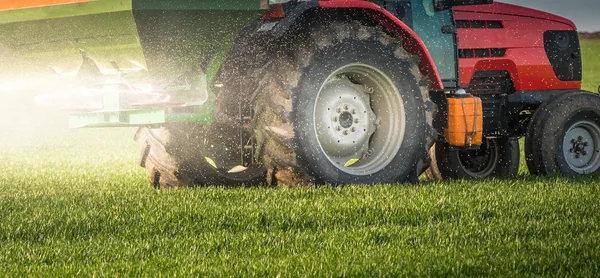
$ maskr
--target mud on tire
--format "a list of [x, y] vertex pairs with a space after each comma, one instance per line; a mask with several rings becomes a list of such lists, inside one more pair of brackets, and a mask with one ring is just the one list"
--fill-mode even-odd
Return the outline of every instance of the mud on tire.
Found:
[[[258, 165], [251, 165], [246, 171], [235, 173], [228, 172], [237, 159], [235, 150], [228, 150], [236, 145], [232, 138], [236, 138], [235, 134], [231, 134], [218, 125], [208, 126], [203, 126], [196, 124], [172, 124], [157, 129], [137, 128], [134, 139], [140, 146], [139, 164], [149, 173], [150, 185], [156, 188], [171, 188], [184, 186], [205, 185], [251, 185], [260, 183], [264, 181], [264, 170]], [[207, 161], [206, 156], [215, 162], [216, 168]]]
[[[378, 27], [364, 25], [358, 22], [336, 22], [321, 26], [295, 38], [286, 45], [294, 45], [278, 52], [277, 59], [270, 67], [264, 70], [253, 101], [255, 114], [252, 126], [257, 144], [257, 150], [269, 172], [267, 182], [291, 185], [307, 183], [332, 183], [336, 184], [414, 182], [429, 165], [428, 149], [434, 142], [434, 130], [431, 123], [435, 105], [429, 100], [427, 82], [418, 70], [416, 58], [407, 54], [398, 40], [388, 35]], [[340, 90], [340, 101], [336, 100], [336, 90]]]

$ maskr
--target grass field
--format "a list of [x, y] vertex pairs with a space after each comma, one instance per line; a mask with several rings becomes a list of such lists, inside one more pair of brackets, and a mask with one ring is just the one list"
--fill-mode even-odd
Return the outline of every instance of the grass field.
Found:
[[[519, 178], [508, 180], [424, 182], [417, 185], [350, 186], [341, 188], [289, 189], [263, 187], [235, 189], [213, 187], [188, 190], [160, 191], [149, 189], [144, 171], [136, 165], [138, 147], [132, 142], [130, 130], [67, 130], [61, 113], [37, 110], [18, 95], [5, 95], [0, 105], [0, 252], [0, 276], [282, 276], [483, 276], [596, 276], [600, 274], [600, 184], [597, 177], [574, 179], [530, 177], [523, 166]], [[600, 41], [583, 41], [585, 88], [594, 91], [600, 82]]]
[[584, 78], [583, 89], [594, 92], [598, 92], [598, 86], [600, 86], [600, 40], [583, 40], [581, 43], [581, 48], [583, 56], [583, 66]]

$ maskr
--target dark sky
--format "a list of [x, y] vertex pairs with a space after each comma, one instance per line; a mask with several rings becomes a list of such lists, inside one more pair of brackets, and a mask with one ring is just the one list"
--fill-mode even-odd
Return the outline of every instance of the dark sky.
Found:
[[541, 10], [562, 16], [574, 21], [580, 31], [600, 31], [600, 0], [499, 0], [499, 2], [509, 3]]

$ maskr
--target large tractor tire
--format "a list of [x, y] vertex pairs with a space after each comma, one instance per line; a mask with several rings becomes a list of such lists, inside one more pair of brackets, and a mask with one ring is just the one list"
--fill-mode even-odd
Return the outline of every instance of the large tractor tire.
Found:
[[150, 185], [156, 188], [170, 188], [186, 186], [207, 185], [219, 185], [232, 186], [245, 184], [252, 185], [264, 182], [264, 170], [261, 165], [255, 164], [242, 168], [240, 164], [239, 152], [235, 149], [240, 144], [236, 140], [238, 134], [232, 134], [230, 129], [218, 125], [208, 126], [203, 126], [196, 124], [173, 124], [158, 129], [140, 128], [136, 131], [135, 140], [139, 143], [141, 150], [139, 162], [147, 171], [150, 177]]
[[451, 150], [450, 146], [444, 142], [438, 142], [431, 150], [432, 163], [426, 174], [427, 178], [440, 180], [449, 179], [462, 179], [485, 178], [498, 177], [496, 178], [515, 177], [518, 173], [520, 162], [520, 151], [518, 139], [504, 138], [495, 138], [493, 139], [485, 139], [479, 150]]
[[575, 176], [589, 174], [597, 174], [600, 170], [600, 95], [580, 91], [576, 91], [556, 96], [550, 99], [536, 111], [529, 125], [526, 137], [526, 155], [528, 168], [532, 174], [550, 176], [554, 175]]
[[416, 182], [419, 176], [429, 165], [428, 149], [434, 143], [434, 130], [431, 123], [435, 105], [429, 100], [427, 82], [418, 70], [416, 58], [407, 54], [400, 41], [387, 35], [381, 28], [364, 25], [358, 22], [335, 22], [312, 29], [310, 33], [301, 35], [287, 45], [292, 47], [278, 53], [276, 61], [263, 71], [262, 82], [253, 101], [255, 114], [253, 128], [259, 151], [269, 172], [267, 181], [290, 186], [309, 183], [358, 184]]
[[[538, 113], [539, 111], [551, 109], [556, 106], [559, 100], [569, 96], [574, 93], [584, 93], [576, 91], [578, 92], [567, 93], [555, 95], [551, 97], [540, 105], [529, 121], [524, 148], [527, 167], [531, 175], [542, 175], [537, 166], [533, 162], [534, 151], [532, 144], [535, 140], [534, 140], [529, 136], [533, 129], [538, 129], [540, 124], [544, 119], [541, 119], [542, 114], [548, 114], [546, 113]], [[540, 152], [535, 151], [535, 155], [539, 155]]]

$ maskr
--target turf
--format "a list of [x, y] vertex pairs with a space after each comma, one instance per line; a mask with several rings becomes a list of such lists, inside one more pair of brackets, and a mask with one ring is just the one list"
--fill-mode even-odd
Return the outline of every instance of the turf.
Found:
[[[496, 180], [473, 182], [431, 182], [405, 186], [391, 185], [309, 189], [251, 188], [234, 189], [204, 188], [194, 190], [158, 191], [148, 189], [145, 176], [134, 164], [129, 154], [135, 153], [135, 147], [117, 140], [105, 141], [92, 134], [73, 134], [95, 147], [89, 152], [78, 144], [52, 143], [4, 152], [11, 160], [0, 163], [0, 215], [0, 273], [7, 275], [91, 276], [200, 275], [298, 276], [309, 275], [325, 276], [470, 275], [523, 275], [592, 276], [599, 271], [600, 251], [599, 224], [600, 188], [592, 177], [575, 180], [522, 177], [512, 180]], [[46, 159], [38, 160], [40, 154]]]
[[581, 40], [581, 46], [583, 61], [583, 68], [584, 76], [583, 89], [593, 92], [598, 92], [600, 84], [600, 40]]
[[[600, 184], [597, 176], [574, 179], [530, 177], [523, 166], [519, 178], [508, 180], [422, 182], [417, 185], [385, 185], [289, 189], [264, 187], [229, 189], [214, 187], [168, 191], [159, 191], [148, 188], [146, 174], [136, 164], [138, 148], [132, 141], [129, 130], [66, 130], [62, 113], [37, 110], [30, 103], [17, 102], [22, 96], [8, 95], [0, 105], [4, 114], [0, 132], [0, 276], [299, 276], [585, 276], [597, 276], [600, 272]], [[594, 91], [600, 81], [600, 41], [583, 41], [585, 88]]]

